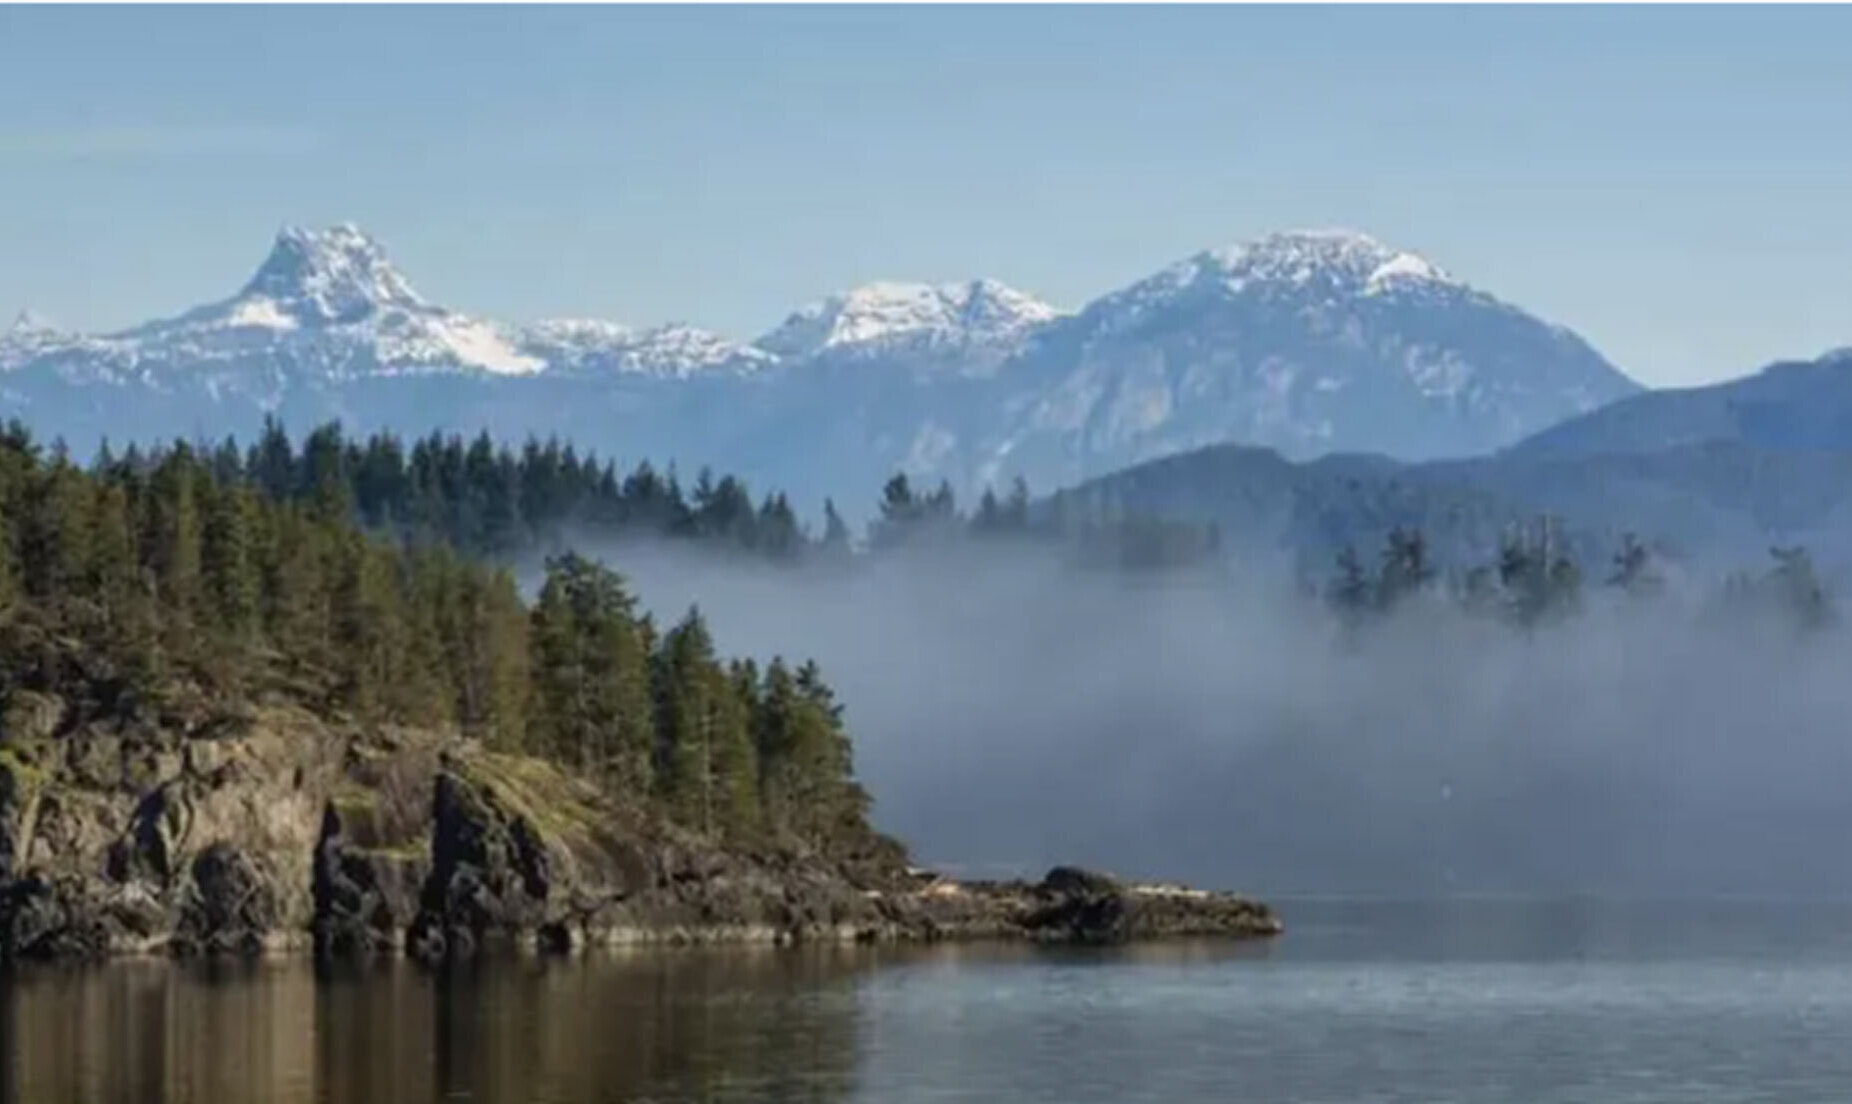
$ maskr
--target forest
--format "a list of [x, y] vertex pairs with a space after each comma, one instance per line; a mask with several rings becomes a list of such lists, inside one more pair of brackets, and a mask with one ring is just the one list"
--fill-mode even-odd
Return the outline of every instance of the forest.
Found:
[[[678, 472], [643, 461], [624, 473], [612, 462], [555, 439], [528, 439], [517, 451], [480, 434], [469, 440], [455, 434], [433, 434], [408, 443], [388, 432], [350, 440], [336, 423], [318, 426], [297, 445], [274, 419], [247, 450], [232, 440], [189, 447], [222, 484], [247, 484], [272, 501], [314, 505], [337, 495], [365, 531], [401, 542], [445, 545], [465, 555], [500, 563], [524, 563], [575, 547], [615, 547], [631, 540], [667, 540], [722, 557], [777, 564], [848, 565], [856, 551], [878, 553], [1004, 539], [1041, 544], [1080, 564], [1118, 569], [1165, 569], [1208, 562], [1219, 548], [1220, 536], [1213, 527], [1059, 504], [1054, 509], [1032, 509], [1031, 490], [1019, 479], [1002, 496], [988, 489], [969, 513], [961, 510], [949, 485], [918, 489], [905, 474], [895, 474], [880, 488], [874, 518], [858, 541], [833, 501], [824, 501], [814, 530], [783, 492], [754, 496], [745, 479], [702, 469], [686, 484]], [[105, 447], [92, 470], [146, 469], [153, 459], [134, 446], [119, 457]]]
[[[700, 524], [724, 509], [701, 497], [701, 508], [636, 520], [656, 503], [665, 511], [679, 498], [640, 475], [613, 492], [609, 476], [561, 449], [537, 449], [524, 466], [431, 442], [398, 464], [389, 439], [352, 449], [325, 431], [295, 450], [278, 430], [247, 451], [176, 444], [148, 452], [132, 449], [82, 468], [14, 421], [0, 435], [0, 696], [24, 689], [60, 694], [88, 718], [152, 719], [196, 712], [198, 703], [286, 701], [360, 722], [453, 729], [494, 749], [542, 756], [711, 838], [796, 840], [821, 850], [868, 843], [868, 798], [856, 781], [840, 705], [815, 664], [721, 657], [698, 609], [666, 628], [640, 612], [623, 576], [569, 551], [548, 556], [535, 596], [525, 602], [512, 573], [482, 553], [607, 508], [628, 524]], [[776, 499], [751, 517], [758, 535], [780, 525]]]

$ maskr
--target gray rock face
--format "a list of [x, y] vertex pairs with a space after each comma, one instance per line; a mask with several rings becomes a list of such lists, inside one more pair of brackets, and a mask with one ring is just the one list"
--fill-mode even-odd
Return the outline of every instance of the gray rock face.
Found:
[[394, 948], [416, 913], [419, 894], [429, 874], [430, 863], [421, 853], [394, 854], [371, 851], [355, 844], [348, 834], [337, 804], [331, 801], [325, 809], [312, 870], [313, 918], [312, 937], [319, 955], [361, 955]]
[[341, 956], [405, 950], [425, 959], [458, 958], [508, 946], [555, 952], [613, 944], [993, 938], [1100, 941], [1175, 935], [1262, 936], [1279, 930], [1265, 906], [1224, 894], [1159, 897], [1105, 876], [1062, 868], [1037, 885], [920, 883], [897, 852], [844, 862], [790, 846], [727, 848], [614, 805], [591, 787], [538, 760], [495, 754], [428, 733], [368, 731], [328, 724], [297, 710], [276, 708], [234, 716], [44, 723], [69, 712], [61, 702], [21, 698], [0, 741], [0, 957], [61, 958], [158, 949], [178, 954], [244, 954], [311, 943], [319, 953]]

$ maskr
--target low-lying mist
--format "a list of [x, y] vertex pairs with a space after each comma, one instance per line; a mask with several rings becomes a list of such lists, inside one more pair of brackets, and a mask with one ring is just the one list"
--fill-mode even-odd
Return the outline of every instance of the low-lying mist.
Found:
[[1428, 601], [1348, 635], [1319, 603], [1275, 584], [1195, 577], [1161, 581], [1055, 566], [1045, 551], [972, 551], [878, 559], [848, 574], [707, 561], [680, 545], [602, 549], [661, 623], [699, 603], [724, 653], [817, 658], [842, 700], [878, 825], [910, 843], [920, 861], [967, 874], [1033, 874], [1059, 861], [1269, 893], [1391, 894], [1840, 895], [1852, 890], [1852, 864], [1840, 856], [1852, 828], [1852, 657], [1845, 635], [1724, 629], [1674, 600], [1626, 604], [1595, 591], [1579, 617], [1529, 634]]

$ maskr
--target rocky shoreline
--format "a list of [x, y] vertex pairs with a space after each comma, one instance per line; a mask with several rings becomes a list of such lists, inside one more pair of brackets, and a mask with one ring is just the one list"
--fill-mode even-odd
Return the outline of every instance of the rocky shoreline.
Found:
[[437, 961], [506, 946], [562, 953], [603, 946], [1004, 939], [1093, 944], [1170, 937], [1257, 938], [1281, 932], [1268, 906], [1236, 895], [1128, 883], [1100, 874], [1060, 867], [1038, 882], [957, 882], [909, 867], [899, 847], [830, 858], [786, 846], [714, 843], [612, 804], [596, 790], [537, 759], [502, 754], [426, 732], [337, 726], [288, 705], [193, 716], [144, 716], [71, 726], [63, 703], [44, 694], [16, 694], [0, 720], [0, 958], [72, 958], [124, 953], [236, 954], [303, 946], [333, 957], [397, 952]]

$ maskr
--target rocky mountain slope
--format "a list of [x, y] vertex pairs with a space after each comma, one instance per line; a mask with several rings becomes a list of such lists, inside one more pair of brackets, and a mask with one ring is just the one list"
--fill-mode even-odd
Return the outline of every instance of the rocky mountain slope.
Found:
[[1377, 452], [1413, 460], [1479, 453], [1637, 390], [1583, 340], [1457, 280], [1425, 259], [1357, 233], [1278, 234], [1229, 249], [1207, 251], [1090, 304], [1074, 318], [1052, 325], [1009, 375], [1015, 416], [993, 451], [994, 459], [1048, 471], [1062, 484], [1169, 453], [1221, 442], [1268, 446], [1294, 459], [1341, 452]]
[[871, 497], [871, 475], [898, 469], [969, 492], [1020, 475], [1044, 489], [1174, 451], [1230, 441], [1271, 446], [1293, 457], [1367, 449], [1415, 459], [1491, 449], [1637, 389], [1576, 336], [1470, 287], [1421, 257], [1352, 233], [1283, 233], [1230, 249], [1207, 251], [1066, 314], [991, 279], [944, 285], [877, 283], [805, 305], [751, 344], [681, 324], [640, 329], [593, 319], [504, 325], [429, 303], [358, 227], [285, 228], [246, 285], [227, 299], [113, 334], [68, 334], [28, 316], [0, 341], [0, 406], [86, 453], [101, 441], [252, 432], [267, 413], [300, 427], [338, 417], [359, 430], [488, 429], [506, 438], [557, 433], [625, 459], [727, 467], [788, 490], [812, 512], [830, 495], [854, 517]]

